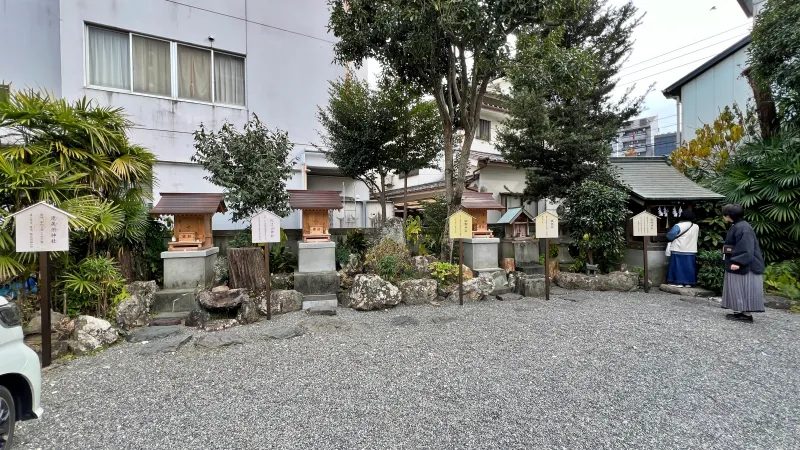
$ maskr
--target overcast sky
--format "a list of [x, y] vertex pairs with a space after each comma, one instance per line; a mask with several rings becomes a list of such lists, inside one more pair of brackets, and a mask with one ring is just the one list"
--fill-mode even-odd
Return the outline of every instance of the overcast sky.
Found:
[[[635, 43], [633, 53], [620, 74], [620, 83], [616, 94], [621, 95], [630, 85], [635, 85], [634, 94], [643, 94], [651, 83], [655, 83], [653, 90], [647, 97], [642, 117], [659, 115], [659, 128], [661, 133], [676, 131], [675, 101], [665, 98], [661, 91], [746, 35], [750, 28], [751, 23], [735, 0], [633, 0], [640, 14], [645, 14], [642, 23], [635, 32]], [[370, 60], [368, 67], [370, 82], [374, 82], [375, 74], [380, 70], [376, 62]], [[613, 5], [624, 5], [628, 0], [610, 0]]]

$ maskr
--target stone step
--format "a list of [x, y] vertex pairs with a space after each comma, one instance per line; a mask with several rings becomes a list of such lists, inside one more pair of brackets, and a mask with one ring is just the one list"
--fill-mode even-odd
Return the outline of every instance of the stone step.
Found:
[[327, 272], [305, 273], [296, 272], [294, 275], [294, 289], [306, 296], [335, 294], [339, 292], [340, 281], [338, 272]]
[[155, 293], [153, 305], [151, 311], [156, 313], [189, 312], [196, 308], [195, 289], [168, 289], [159, 291]]
[[336, 308], [338, 305], [338, 298], [336, 294], [325, 294], [321, 295], [304, 295], [302, 309], [306, 310], [313, 307], [329, 307]]
[[177, 312], [159, 313], [155, 315], [149, 326], [165, 326], [184, 325], [184, 323], [189, 314], [189, 311], [180, 311], [182, 312]]
[[523, 273], [531, 275], [545, 275], [545, 270], [544, 266], [537, 264], [531, 264], [529, 265], [520, 265], [516, 266], [517, 271], [523, 272]]

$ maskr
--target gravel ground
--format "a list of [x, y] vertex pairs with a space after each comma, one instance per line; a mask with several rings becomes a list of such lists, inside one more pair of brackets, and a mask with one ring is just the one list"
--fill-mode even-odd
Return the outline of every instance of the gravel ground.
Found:
[[[721, 309], [682, 302], [678, 296], [634, 294], [580, 293], [545, 301], [524, 301], [398, 308], [385, 312], [361, 313], [340, 309], [338, 318], [310, 318], [300, 312], [216, 333], [242, 340], [244, 344], [213, 350], [199, 349], [191, 342], [173, 354], [141, 355], [144, 344], [123, 343], [94, 356], [80, 358], [46, 372], [43, 384], [44, 419], [20, 425], [17, 444], [24, 449], [87, 449], [438, 448], [754, 448], [785, 449], [800, 448], [800, 316], [773, 310], [757, 316], [755, 324], [727, 322]], [[266, 335], [310, 319], [340, 326], [285, 340], [269, 340]]]

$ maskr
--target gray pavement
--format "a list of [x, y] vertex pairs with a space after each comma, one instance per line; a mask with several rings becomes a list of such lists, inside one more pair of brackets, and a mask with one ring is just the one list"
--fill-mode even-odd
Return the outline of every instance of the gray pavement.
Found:
[[773, 310], [757, 316], [754, 324], [726, 322], [723, 310], [682, 301], [676, 296], [660, 294], [573, 293], [545, 302], [541, 300], [398, 308], [385, 312], [360, 313], [339, 309], [339, 317], [313, 317], [298, 313], [217, 333], [222, 348], [193, 345], [202, 332], [190, 331], [196, 337], [173, 353], [142, 351], [152, 343], [123, 343], [96, 355], [77, 359], [45, 373], [43, 385], [44, 419], [22, 424], [17, 437], [21, 449], [250, 449], [283, 448], [331, 449], [502, 448], [731, 448], [800, 449], [800, 315]]

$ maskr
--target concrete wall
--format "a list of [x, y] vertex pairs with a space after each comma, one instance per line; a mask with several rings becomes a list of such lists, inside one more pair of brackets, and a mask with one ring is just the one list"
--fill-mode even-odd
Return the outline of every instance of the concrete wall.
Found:
[[[211, 0], [140, 0], [134, 1], [112, 0], [3, 0], [0, 16], [0, 38], [6, 43], [0, 63], [0, 80], [11, 80], [15, 89], [26, 86], [46, 88], [70, 100], [87, 96], [101, 104], [122, 107], [136, 125], [131, 134], [132, 141], [148, 148], [156, 154], [159, 161], [156, 171], [159, 181], [154, 191], [157, 202], [160, 192], [221, 192], [219, 188], [203, 180], [203, 170], [189, 162], [194, 152], [192, 134], [201, 123], [216, 130], [225, 120], [239, 127], [254, 113], [269, 127], [287, 131], [295, 147], [292, 154], [298, 170], [288, 185], [288, 189], [301, 189], [303, 185], [300, 163], [301, 155], [318, 137], [319, 124], [315, 116], [317, 106], [327, 103], [328, 81], [345, 75], [345, 69], [332, 63], [334, 37], [327, 32], [328, 8], [325, 0], [230, 0], [223, 2]], [[207, 48], [213, 47], [208, 37], [214, 36], [213, 49], [246, 56], [246, 107], [221, 106], [86, 87], [84, 50], [86, 38], [86, 24], [104, 26]], [[236, 229], [242, 227], [220, 216], [213, 221], [216, 228]], [[282, 222], [285, 228], [299, 228], [300, 214], [294, 214]], [[356, 76], [367, 77], [365, 67]]]
[[[649, 278], [655, 287], [665, 283], [668, 271], [668, 265], [669, 259], [665, 254], [663, 249], [652, 249], [648, 251], [648, 264]], [[643, 268], [644, 263], [643, 258], [642, 249], [634, 249], [628, 248], [622, 262], [628, 265], [629, 268], [634, 267]]]
[[0, 42], [4, 43], [0, 63], [0, 84], [11, 84], [13, 90], [21, 90], [26, 88], [47, 89], [57, 96], [61, 95], [60, 75], [61, 71], [59, 24], [60, 9], [59, 0], [1, 0], [0, 5]]
[[705, 124], [711, 124], [726, 106], [732, 106], [735, 102], [743, 110], [747, 107], [747, 103], [752, 97], [752, 92], [745, 77], [741, 76], [741, 72], [747, 67], [747, 47], [741, 49], [681, 88], [682, 115], [682, 140], [687, 141], [694, 139], [697, 130]]

